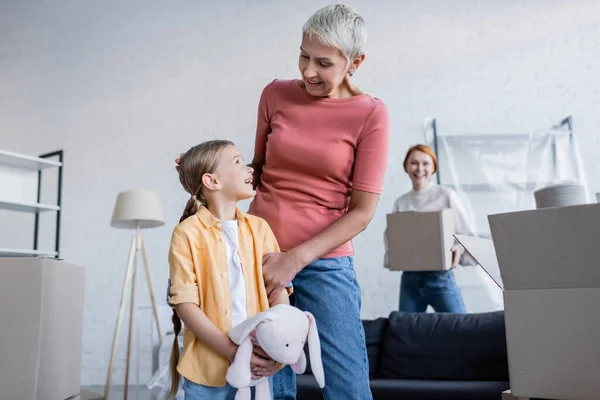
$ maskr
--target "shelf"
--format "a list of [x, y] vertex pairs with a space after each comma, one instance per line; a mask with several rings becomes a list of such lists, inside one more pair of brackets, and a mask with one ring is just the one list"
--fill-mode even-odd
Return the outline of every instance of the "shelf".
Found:
[[56, 211], [60, 210], [60, 207], [56, 205], [52, 205], [36, 203], [14, 202], [4, 201], [0, 200], [0, 209], [5, 210], [36, 213], [47, 211]]
[[37, 256], [54, 257], [58, 254], [54, 251], [46, 251], [27, 249], [14, 249], [0, 248], [0, 257], [22, 257]]
[[47, 168], [58, 167], [62, 166], [62, 163], [57, 161], [36, 157], [15, 153], [3, 150], [0, 150], [0, 165], [6, 165], [14, 167], [29, 169], [34, 170], [39, 170]]

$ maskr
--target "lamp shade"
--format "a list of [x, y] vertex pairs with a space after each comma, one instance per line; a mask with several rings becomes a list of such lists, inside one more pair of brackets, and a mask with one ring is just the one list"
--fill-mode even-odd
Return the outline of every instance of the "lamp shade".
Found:
[[126, 229], [147, 228], [151, 228], [164, 225], [164, 219], [160, 202], [155, 192], [144, 190], [138, 190], [134, 191], [125, 191], [118, 194], [113, 214], [111, 225], [116, 228]]

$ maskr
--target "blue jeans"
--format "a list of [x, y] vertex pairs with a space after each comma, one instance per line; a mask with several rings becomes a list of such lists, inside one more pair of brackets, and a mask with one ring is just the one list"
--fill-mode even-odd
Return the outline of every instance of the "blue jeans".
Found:
[[[185, 395], [185, 400], [234, 400], [237, 390], [237, 389], [228, 384], [221, 387], [213, 387], [197, 384], [184, 378], [183, 387], [182, 385]], [[272, 392], [272, 378], [270, 378], [269, 382]], [[254, 394], [254, 389], [251, 390]]]
[[425, 312], [429, 304], [437, 312], [466, 313], [466, 308], [460, 290], [456, 284], [453, 272], [451, 271], [425, 271], [421, 272], [409, 271], [402, 272], [400, 291], [399, 310], [407, 312]]
[[[306, 267], [293, 279], [295, 306], [302, 310], [311, 312], [315, 317], [320, 339], [325, 381], [324, 396], [325, 400], [372, 400], [369, 383], [368, 364], [364, 331], [360, 316], [361, 300], [361, 293], [354, 269], [354, 257], [349, 257], [319, 259]], [[295, 374], [289, 366], [273, 375], [274, 400], [296, 400], [296, 379]]]

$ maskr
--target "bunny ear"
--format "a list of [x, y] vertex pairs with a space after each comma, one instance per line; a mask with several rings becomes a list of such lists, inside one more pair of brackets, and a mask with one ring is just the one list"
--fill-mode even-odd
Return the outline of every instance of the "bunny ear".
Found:
[[304, 351], [302, 351], [300, 356], [298, 360], [295, 363], [290, 365], [291, 369], [297, 374], [303, 374], [306, 370], [307, 362], [306, 357]]
[[309, 326], [308, 341], [310, 361], [311, 365], [311, 369], [316, 380], [320, 388], [324, 388], [325, 384], [325, 380], [323, 367], [321, 357], [321, 350], [316, 321], [313, 315], [309, 312], [305, 312], [306, 315], [310, 322]]
[[252, 377], [250, 366], [253, 349], [252, 339], [246, 338], [240, 345], [237, 350], [233, 361], [228, 368], [226, 375], [226, 381], [232, 386], [239, 389], [250, 385]]
[[275, 320], [280, 317], [276, 313], [269, 311], [264, 311], [253, 316], [247, 319], [241, 323], [234, 327], [229, 331], [228, 335], [233, 342], [239, 345], [243, 342], [254, 329], [262, 322]]

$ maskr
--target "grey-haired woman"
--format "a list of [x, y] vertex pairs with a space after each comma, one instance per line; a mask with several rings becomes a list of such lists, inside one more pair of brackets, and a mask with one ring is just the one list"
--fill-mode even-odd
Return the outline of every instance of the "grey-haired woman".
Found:
[[[326, 385], [323, 391], [325, 399], [371, 399], [364, 332], [360, 317], [361, 295], [354, 268], [352, 239], [367, 227], [374, 214], [382, 188], [387, 161], [389, 142], [389, 121], [387, 108], [381, 100], [361, 92], [350, 80], [365, 59], [364, 46], [366, 35], [362, 17], [350, 6], [338, 4], [319, 9], [304, 25], [299, 58], [300, 80], [276, 80], [266, 86], [260, 99], [254, 158], [256, 195], [248, 212], [266, 219], [284, 252], [267, 255], [263, 261], [263, 274], [270, 300], [274, 298], [292, 281], [296, 306], [315, 315], [319, 331]], [[275, 399], [296, 399], [295, 374], [287, 367], [274, 375], [273, 386]]]

